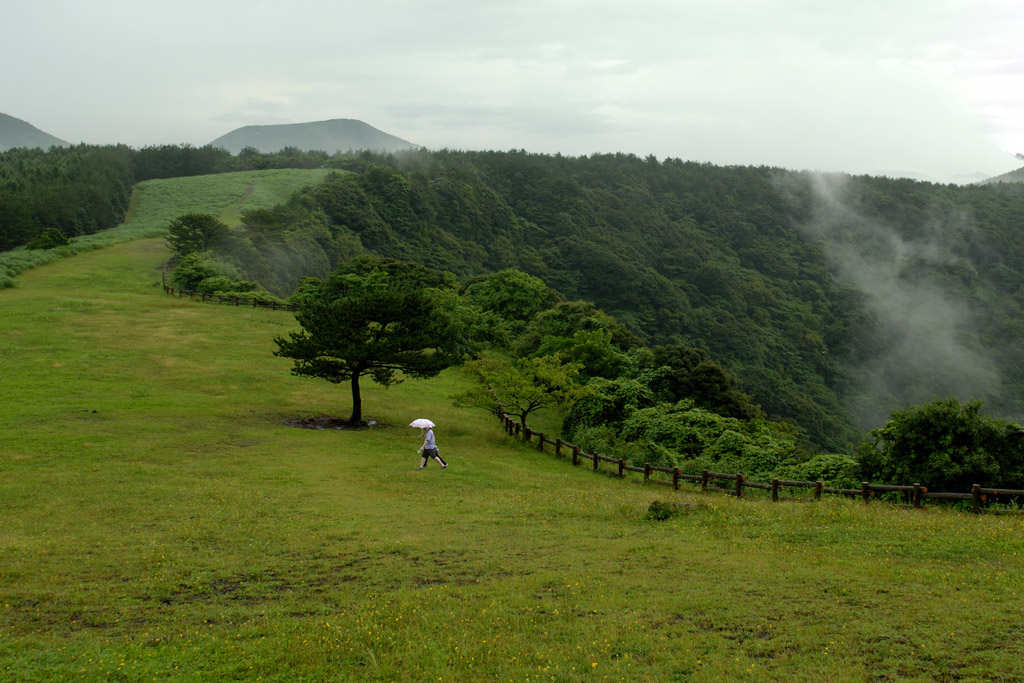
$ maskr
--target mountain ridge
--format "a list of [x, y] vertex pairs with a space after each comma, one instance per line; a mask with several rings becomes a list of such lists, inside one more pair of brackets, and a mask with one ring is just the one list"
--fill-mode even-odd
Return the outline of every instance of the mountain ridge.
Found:
[[1001, 183], [1024, 182], [1024, 167], [993, 177], [987, 179], [981, 182], [980, 184]]
[[0, 152], [15, 148], [35, 148], [48, 149], [54, 146], [69, 146], [70, 143], [45, 132], [25, 121], [4, 113], [0, 113]]

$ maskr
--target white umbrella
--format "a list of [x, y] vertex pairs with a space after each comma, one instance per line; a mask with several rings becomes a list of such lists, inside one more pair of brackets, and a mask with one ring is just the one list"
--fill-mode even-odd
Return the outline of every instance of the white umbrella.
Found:
[[410, 423], [410, 427], [423, 428], [434, 428], [434, 423], [427, 419], [419, 418]]

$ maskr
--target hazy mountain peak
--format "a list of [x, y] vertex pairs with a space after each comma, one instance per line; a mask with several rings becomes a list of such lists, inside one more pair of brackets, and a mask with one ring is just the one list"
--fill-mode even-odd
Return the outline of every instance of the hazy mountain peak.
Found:
[[68, 146], [69, 143], [45, 132], [22, 120], [0, 112], [0, 151], [5, 151], [14, 148], [37, 148], [48, 149], [53, 146]]
[[[995, 183], [1024, 182], [1024, 167], [982, 181], [982, 184]], [[1023, 158], [1019, 154], [1015, 156]]]
[[265, 153], [275, 153], [286, 147], [294, 147], [308, 151], [323, 151], [329, 153], [353, 150], [368, 150], [389, 152], [410, 149], [419, 146], [379, 130], [361, 121], [350, 119], [332, 119], [324, 121], [292, 124], [252, 125], [241, 127], [212, 141], [211, 146], [224, 148], [233, 154], [238, 154], [243, 148], [251, 147]]

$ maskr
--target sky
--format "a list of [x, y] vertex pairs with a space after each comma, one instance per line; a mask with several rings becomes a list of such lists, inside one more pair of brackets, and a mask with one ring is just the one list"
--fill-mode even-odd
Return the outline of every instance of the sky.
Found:
[[33, 0], [0, 0], [0, 110], [72, 143], [201, 146], [241, 126], [353, 118], [428, 149], [511, 150], [575, 156], [619, 152], [730, 165], [764, 165], [804, 170], [908, 177], [939, 182], [972, 182], [1024, 166], [1024, 101], [1024, 3], [1019, 0], [447, 0], [243, 0]]

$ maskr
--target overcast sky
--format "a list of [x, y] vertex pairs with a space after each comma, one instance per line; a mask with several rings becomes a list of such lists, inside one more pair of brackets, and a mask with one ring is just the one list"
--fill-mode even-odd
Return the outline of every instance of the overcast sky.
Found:
[[0, 0], [0, 110], [70, 142], [203, 145], [240, 126], [353, 118], [430, 149], [515, 149], [572, 155], [619, 152], [731, 164], [905, 176], [945, 182], [966, 182], [1024, 166], [1012, 153], [1024, 153], [1024, 3], [1019, 0], [471, 0], [201, 0], [33, 0]]

